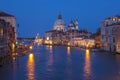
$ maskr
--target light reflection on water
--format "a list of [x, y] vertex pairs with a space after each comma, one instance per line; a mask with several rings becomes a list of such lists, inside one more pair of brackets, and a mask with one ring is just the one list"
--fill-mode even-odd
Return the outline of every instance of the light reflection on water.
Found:
[[[13, 57], [13, 63], [11, 67], [8, 64], [2, 67], [0, 67], [0, 80], [120, 80], [120, 55], [113, 55], [108, 53], [94, 52], [87, 50], [86, 51], [74, 48], [69, 47], [65, 47], [53, 46], [48, 45], [46, 48], [46, 46], [42, 46], [36, 47], [36, 45], [31, 54], [27, 54], [24, 56], [18, 58], [18, 60]], [[16, 61], [18, 63], [19, 61], [19, 66], [17, 63], [16, 65]], [[38, 53], [40, 54], [37, 54]]]
[[53, 53], [52, 49], [53, 51], [52, 47], [53, 48], [51, 44], [49, 47], [49, 52], [50, 52], [48, 61], [48, 65], [52, 65], [53, 63], [53, 54], [52, 51]]
[[90, 50], [88, 49], [86, 49], [85, 58], [85, 62], [84, 71], [84, 75], [87, 80], [90, 76], [91, 72], [91, 68], [90, 55]]
[[34, 58], [34, 54], [32, 53], [30, 53], [28, 57], [27, 68], [27, 70], [28, 80], [35, 80], [35, 67]]
[[52, 48], [53, 48], [51, 44], [49, 47], [50, 54], [51, 52], [52, 54]]
[[67, 53], [69, 57], [70, 55], [70, 53], [71, 49], [68, 45], [67, 49]]

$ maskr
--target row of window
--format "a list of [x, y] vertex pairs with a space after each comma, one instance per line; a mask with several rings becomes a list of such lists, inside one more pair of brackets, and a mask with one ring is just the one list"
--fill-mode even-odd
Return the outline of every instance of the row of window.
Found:
[[116, 38], [114, 37], [107, 37], [103, 35], [102, 34], [102, 38], [103, 42], [114, 43], [116, 43]]

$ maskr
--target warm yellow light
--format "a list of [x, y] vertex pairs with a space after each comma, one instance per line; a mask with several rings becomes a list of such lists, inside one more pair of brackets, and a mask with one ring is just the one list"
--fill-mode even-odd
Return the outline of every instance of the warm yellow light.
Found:
[[29, 56], [29, 58], [33, 58], [34, 57], [33, 53], [30, 53]]
[[51, 46], [52, 45], [52, 41], [50, 41]]
[[27, 70], [28, 80], [34, 80], [35, 78], [35, 73], [34, 75], [35, 70], [34, 66], [35, 68], [34, 58], [34, 54], [32, 53], [30, 53], [28, 59]]
[[70, 46], [70, 43], [68, 43], [68, 46]]
[[0, 29], [0, 35], [3, 36], [3, 29]]
[[34, 48], [31, 46], [28, 48], [32, 50]]
[[71, 49], [72, 48], [68, 47], [67, 48], [68, 57], [70, 55], [70, 51]]
[[12, 44], [12, 53], [14, 53], [15, 48], [15, 44], [13, 42]]
[[85, 58], [85, 62], [84, 71], [84, 75], [86, 79], [90, 76], [91, 72], [91, 67], [90, 54], [90, 50], [88, 49], [86, 49]]
[[90, 47], [88, 46], [90, 45], [86, 44], [86, 48]]
[[118, 20], [120, 21], [120, 17]]
[[90, 50], [88, 49], [86, 49], [86, 54], [89, 54], [90, 52]]

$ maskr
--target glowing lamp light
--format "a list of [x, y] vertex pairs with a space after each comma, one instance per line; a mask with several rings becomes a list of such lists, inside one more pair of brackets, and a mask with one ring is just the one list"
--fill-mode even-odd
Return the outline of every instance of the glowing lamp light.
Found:
[[50, 41], [50, 45], [52, 45], [52, 41]]
[[34, 48], [31, 46], [28, 48], [32, 50]]
[[49, 40], [49, 37], [47, 37], [47, 40]]
[[70, 43], [68, 43], [68, 46], [70, 46]]

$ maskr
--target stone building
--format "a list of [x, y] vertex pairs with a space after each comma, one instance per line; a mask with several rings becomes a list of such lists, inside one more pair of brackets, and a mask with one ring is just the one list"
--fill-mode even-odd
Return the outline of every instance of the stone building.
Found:
[[6, 13], [2, 12], [0, 12], [0, 58], [1, 60], [0, 61], [2, 61], [8, 57], [12, 56], [15, 50], [16, 36], [16, 28], [15, 23], [16, 25], [15, 17]]
[[74, 43], [75, 41], [73, 40], [77, 40], [74, 38], [79, 38], [86, 39], [90, 38], [91, 33], [86, 30], [79, 30], [78, 27], [78, 20], [71, 20], [67, 28], [63, 20], [62, 21], [62, 16], [60, 13], [58, 16], [58, 19], [55, 23], [53, 27], [53, 30], [47, 31], [45, 34], [45, 44], [51, 44], [60, 45], [64, 45], [75, 46]]
[[54, 23], [53, 30], [47, 31], [45, 34], [45, 44], [63, 44], [63, 35], [66, 30], [66, 26], [63, 20], [62, 19], [62, 15], [60, 14], [59, 13], [57, 21]]
[[120, 53], [120, 16], [114, 16], [112, 17], [106, 18], [101, 24], [101, 35], [102, 47], [100, 47], [104, 50], [112, 52], [116, 52]]

